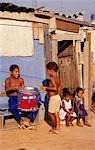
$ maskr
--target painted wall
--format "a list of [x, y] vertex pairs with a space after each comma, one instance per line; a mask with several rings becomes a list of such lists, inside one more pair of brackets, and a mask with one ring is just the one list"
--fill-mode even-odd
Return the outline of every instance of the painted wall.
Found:
[[91, 30], [90, 33], [91, 31], [91, 52], [93, 53], [93, 57], [92, 62], [95, 63], [95, 30]]
[[34, 51], [33, 38], [33, 31], [32, 22], [19, 21], [11, 20], [1, 19], [0, 22], [0, 36], [1, 34], [0, 39], [0, 56], [32, 56]]
[[[3, 88], [2, 84], [5, 80], [5, 78], [9, 76], [9, 69], [10, 65], [15, 64], [17, 64], [20, 68], [20, 73], [22, 77], [23, 77], [25, 82], [25, 86], [28, 86], [35, 87], [39, 88], [42, 83], [42, 82], [45, 78], [45, 70], [44, 59], [44, 55], [42, 47], [42, 45], [38, 43], [40, 42], [38, 40], [34, 40], [34, 55], [30, 57], [0, 57], [0, 91], [4, 90], [4, 86]], [[44, 101], [44, 95], [45, 94], [41, 93], [42, 100]], [[42, 113], [41, 111], [41, 115], [42, 117]]]
[[25, 82], [25, 86], [39, 87], [42, 81], [43, 79], [44, 81], [45, 75], [45, 71], [44, 60], [44, 56], [42, 48], [42, 46], [40, 45], [38, 40], [35, 40], [34, 43], [34, 47], [35, 51], [33, 56], [31, 57], [32, 56], [26, 57], [19, 57], [21, 56], [15, 57], [0, 57], [0, 90], [4, 90], [4, 87], [3, 89], [2, 84], [7, 76], [9, 76], [9, 69], [10, 65], [15, 64], [17, 64], [20, 68], [20, 73], [23, 78], [24, 78]]

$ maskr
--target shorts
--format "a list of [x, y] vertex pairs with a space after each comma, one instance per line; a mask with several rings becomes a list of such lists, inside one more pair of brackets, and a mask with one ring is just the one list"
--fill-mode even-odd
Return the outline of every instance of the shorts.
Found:
[[53, 113], [59, 112], [60, 110], [61, 101], [61, 97], [57, 94], [58, 95], [51, 96], [49, 102], [49, 107], [48, 112]]

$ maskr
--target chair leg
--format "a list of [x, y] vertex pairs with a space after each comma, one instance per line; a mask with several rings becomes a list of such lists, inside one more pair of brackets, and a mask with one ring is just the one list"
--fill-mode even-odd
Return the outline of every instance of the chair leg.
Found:
[[2, 130], [4, 127], [4, 116], [2, 114]]

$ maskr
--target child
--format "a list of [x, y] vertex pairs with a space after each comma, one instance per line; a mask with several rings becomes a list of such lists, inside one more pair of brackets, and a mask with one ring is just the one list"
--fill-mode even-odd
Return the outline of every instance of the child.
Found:
[[95, 114], [95, 91], [94, 91], [91, 98], [92, 102], [91, 103], [91, 112], [92, 110]]
[[73, 123], [72, 123], [76, 116], [76, 115], [71, 104], [70, 93], [69, 91], [65, 91], [65, 93], [63, 93], [62, 107], [60, 111], [60, 119], [62, 120], [66, 118], [66, 126], [70, 127], [68, 126], [72, 125], [73, 127]]
[[58, 73], [58, 66], [55, 62], [51, 62], [46, 65], [48, 75], [49, 75], [51, 79], [49, 83], [49, 86], [44, 86], [44, 89], [47, 90], [48, 90], [49, 102], [49, 104], [48, 113], [50, 117], [53, 124], [52, 130], [51, 130], [52, 132], [57, 134], [60, 133], [60, 122], [59, 113], [61, 101], [60, 95], [61, 93], [61, 86], [60, 79]]
[[84, 107], [83, 100], [83, 96], [84, 90], [83, 89], [79, 87], [78, 89], [77, 87], [75, 94], [76, 92], [75, 97], [75, 112], [78, 118], [77, 119], [77, 125], [81, 127], [83, 126], [80, 122], [81, 117], [85, 126], [86, 124], [89, 128], [90, 127], [92, 126], [88, 123], [87, 119], [87, 115], [88, 115]]
[[18, 104], [17, 95], [17, 91], [24, 88], [24, 82], [23, 78], [20, 77], [20, 73], [19, 68], [16, 64], [14, 64], [10, 66], [10, 77], [8, 77], [5, 81], [5, 87], [6, 93], [9, 98], [8, 102], [9, 106], [9, 110], [13, 115], [16, 121], [18, 122], [19, 126], [19, 127], [23, 127], [23, 121], [20, 114], [19, 115], [18, 108]]
[[[44, 119], [50, 126], [53, 126], [53, 124], [52, 124], [50, 116], [48, 114], [48, 107], [49, 101], [48, 90], [45, 91], [47, 92], [45, 96], [44, 106], [45, 110]], [[46, 79], [42, 82], [43, 86], [48, 86], [49, 88], [49, 84], [50, 80], [48, 79]]]

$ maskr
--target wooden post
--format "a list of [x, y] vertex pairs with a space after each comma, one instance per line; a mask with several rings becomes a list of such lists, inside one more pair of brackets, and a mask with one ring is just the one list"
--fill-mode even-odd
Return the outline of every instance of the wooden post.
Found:
[[85, 107], [88, 111], [89, 107], [89, 103], [90, 99], [89, 93], [90, 87], [89, 89], [90, 85], [90, 62], [89, 64], [90, 60], [90, 56], [89, 47], [89, 43], [87, 40], [84, 44], [84, 74], [83, 72], [84, 76], [84, 88], [85, 90], [84, 95], [84, 99]]
[[52, 53], [52, 61], [56, 61], [54, 62], [58, 63], [58, 56], [57, 58], [58, 50], [58, 43], [57, 39], [52, 39], [52, 51], [51, 49]]
[[78, 84], [81, 88], [83, 86], [82, 79], [82, 66], [79, 61], [79, 54], [81, 50], [81, 48], [80, 41], [76, 41], [76, 49], [75, 47], [76, 53], [76, 58], [77, 68], [78, 80]]

